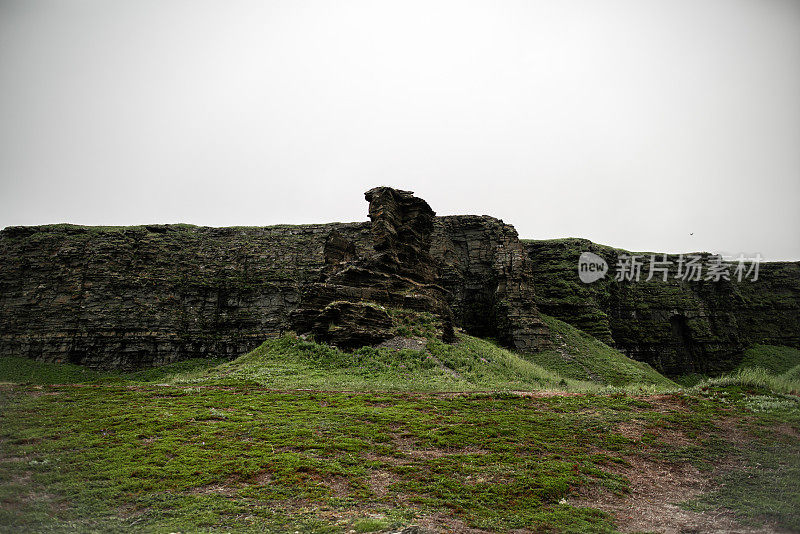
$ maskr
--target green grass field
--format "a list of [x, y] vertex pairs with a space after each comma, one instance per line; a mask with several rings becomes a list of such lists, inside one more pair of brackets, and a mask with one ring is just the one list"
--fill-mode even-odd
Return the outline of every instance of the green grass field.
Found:
[[457, 343], [445, 346], [421, 329], [407, 332], [425, 339], [425, 351], [362, 348], [352, 354], [291, 336], [273, 340], [231, 362], [193, 360], [135, 373], [99, 372], [75, 366], [0, 358], [0, 532], [394, 532], [413, 525], [432, 532], [660, 532], [665, 530], [705, 532], [765, 526], [772, 530], [800, 531], [800, 409], [797, 370], [786, 350], [754, 348], [758, 363], [686, 389], [556, 319], [547, 318], [555, 349], [538, 355], [519, 355], [484, 340], [460, 334]]

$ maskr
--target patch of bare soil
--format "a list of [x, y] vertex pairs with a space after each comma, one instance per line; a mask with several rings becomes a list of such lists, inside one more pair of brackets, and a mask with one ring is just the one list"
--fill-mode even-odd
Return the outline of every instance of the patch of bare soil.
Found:
[[562, 390], [539, 390], [537, 391], [511, 391], [510, 393], [520, 397], [531, 398], [565, 397], [570, 397], [585, 396], [585, 393], [561, 391]]
[[420, 529], [420, 534], [448, 532], [453, 532], [461, 534], [481, 534], [491, 532], [486, 530], [470, 527], [466, 522], [451, 515], [446, 514], [442, 512], [428, 515], [413, 521]]
[[656, 429], [649, 427], [646, 422], [635, 419], [618, 423], [616, 428], [616, 432], [623, 436], [636, 441], [640, 441], [646, 430], [657, 431], [660, 440], [675, 446], [687, 446], [694, 443], [684, 432], [676, 428], [660, 427]]
[[339, 476], [333, 476], [324, 478], [324, 483], [331, 491], [333, 496], [338, 497], [345, 497], [349, 496], [351, 488], [347, 479]]
[[[752, 527], [739, 524], [731, 512], [721, 510], [697, 512], [684, 509], [678, 504], [692, 499], [712, 489], [711, 473], [703, 472], [690, 464], [663, 462], [634, 456], [626, 458], [630, 465], [616, 465], [610, 470], [629, 479], [631, 491], [629, 495], [615, 495], [598, 488], [589, 489], [579, 498], [569, 503], [574, 506], [588, 506], [602, 510], [614, 517], [619, 530], [623, 532], [655, 532], [668, 534], [717, 533], [757, 534], [785, 532], [769, 526]], [[740, 446], [746, 446], [748, 433], [739, 427], [735, 418], [721, 420], [717, 422], [727, 440]], [[680, 398], [672, 395], [658, 395], [644, 398], [655, 406], [657, 410], [670, 411], [680, 410], [684, 408]], [[617, 432], [631, 439], [639, 440], [647, 425], [643, 420], [633, 419], [617, 424]], [[679, 446], [684, 446], [693, 442], [684, 433], [677, 429], [659, 428], [659, 440]], [[737, 461], [729, 458], [720, 458], [715, 464], [715, 469], [724, 471], [741, 467]]]
[[757, 534], [781, 532], [767, 527], [759, 528], [743, 526], [728, 512], [714, 511], [697, 512], [683, 509], [678, 503], [691, 499], [710, 489], [711, 485], [708, 476], [689, 464], [675, 464], [653, 461], [637, 457], [629, 457], [629, 466], [614, 466], [613, 471], [626, 477], [630, 482], [631, 492], [627, 495], [615, 495], [599, 489], [592, 489], [577, 499], [570, 500], [569, 504], [575, 506], [587, 506], [599, 509], [613, 516], [620, 532], [656, 532], [666, 534], [718, 533]]
[[368, 484], [371, 490], [378, 498], [385, 497], [389, 492], [389, 486], [399, 481], [400, 479], [397, 475], [391, 472], [383, 470], [373, 470], [368, 480]]
[[680, 394], [655, 394], [657, 395], [636, 396], [635, 398], [645, 401], [653, 405], [654, 411], [662, 413], [685, 412], [691, 411], [686, 400]]
[[238, 490], [243, 486], [230, 478], [227, 482], [210, 484], [196, 487], [189, 491], [190, 494], [195, 495], [220, 495], [229, 497], [234, 496], [238, 493]]

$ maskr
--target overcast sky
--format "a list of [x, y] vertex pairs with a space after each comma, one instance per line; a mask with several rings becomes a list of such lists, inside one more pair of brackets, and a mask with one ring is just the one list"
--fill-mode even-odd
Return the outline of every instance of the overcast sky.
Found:
[[631, 250], [757, 252], [770, 259], [800, 259], [800, 0], [769, 0], [347, 1], [0, 0], [0, 227], [64, 222], [104, 225], [183, 222], [213, 226], [367, 220], [363, 191], [378, 184], [413, 190], [441, 214], [489, 214], [514, 225], [523, 238], [581, 237]]

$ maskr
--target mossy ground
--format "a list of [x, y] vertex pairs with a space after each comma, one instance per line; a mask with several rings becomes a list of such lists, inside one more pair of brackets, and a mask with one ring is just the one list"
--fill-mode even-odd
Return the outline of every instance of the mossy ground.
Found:
[[[800, 417], [797, 399], [761, 392], [758, 406], [747, 393], [731, 388], [692, 394], [637, 396], [622, 394], [551, 395], [316, 392], [277, 392], [250, 386], [162, 386], [143, 384], [112, 385], [4, 386], [1, 390], [0, 526], [1, 530], [194, 532], [199, 531], [349, 532], [378, 531], [410, 524], [426, 524], [434, 528], [576, 532], [612, 532], [619, 526], [614, 517], [580, 503], [582, 494], [626, 495], [631, 485], [616, 469], [639, 457], [667, 465], [691, 463], [712, 471], [721, 458], [737, 458], [745, 467], [720, 474], [727, 484], [690, 502], [691, 507], [733, 508], [749, 521], [768, 519], [788, 528], [800, 528], [796, 482]], [[746, 444], [730, 437], [730, 424], [749, 437]], [[634, 420], [642, 432], [635, 437], [622, 430]], [[752, 473], [760, 474], [753, 489]]]
[[[426, 351], [365, 349], [350, 353], [290, 336], [270, 341], [232, 362], [190, 361], [136, 373], [100, 373], [73, 366], [0, 359], [0, 460], [0, 531], [97, 532], [379, 532], [414, 524], [440, 531], [610, 532], [641, 529], [629, 516], [612, 513], [603, 503], [639, 492], [629, 472], [643, 462], [657, 472], [688, 465], [702, 473], [711, 489], [704, 494], [681, 494], [684, 508], [792, 530], [800, 529], [797, 477], [800, 472], [800, 403], [773, 374], [748, 372], [682, 390], [653, 371], [621, 359], [619, 353], [554, 322], [576, 365], [524, 358], [489, 342], [463, 335], [454, 346], [437, 342], [424, 323], [400, 325], [427, 342]], [[578, 369], [588, 369], [587, 380], [575, 380]], [[655, 523], [644, 530], [661, 531]]]

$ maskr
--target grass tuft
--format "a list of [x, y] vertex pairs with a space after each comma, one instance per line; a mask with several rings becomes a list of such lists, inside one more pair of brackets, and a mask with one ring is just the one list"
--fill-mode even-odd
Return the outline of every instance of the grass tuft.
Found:
[[714, 378], [709, 378], [698, 383], [693, 389], [720, 388], [724, 387], [737, 386], [754, 390], [754, 392], [761, 391], [792, 395], [800, 395], [800, 379], [796, 375], [795, 371], [791, 370], [784, 375], [777, 375], [763, 368], [756, 367], [739, 369], [733, 373]]

